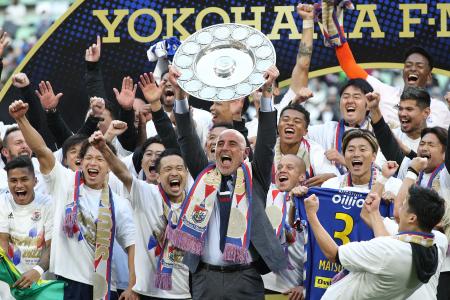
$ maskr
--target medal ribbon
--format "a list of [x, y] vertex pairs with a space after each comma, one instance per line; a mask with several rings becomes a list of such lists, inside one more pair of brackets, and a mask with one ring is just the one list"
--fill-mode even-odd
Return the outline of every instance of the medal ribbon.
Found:
[[[427, 184], [427, 188], [432, 188], [432, 185], [435, 178], [444, 167], [446, 165], [443, 163], [441, 164], [435, 168], [430, 177]], [[422, 170], [419, 174], [418, 181], [417, 179], [417, 184], [420, 185], [422, 181], [424, 174], [424, 173]]]

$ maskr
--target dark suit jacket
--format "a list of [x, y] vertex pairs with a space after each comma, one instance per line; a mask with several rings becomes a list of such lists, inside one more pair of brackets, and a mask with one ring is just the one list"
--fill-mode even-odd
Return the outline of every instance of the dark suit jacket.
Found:
[[[272, 226], [265, 213], [265, 203], [271, 180], [271, 173], [274, 156], [274, 148], [276, 141], [276, 133], [277, 111], [273, 112], [260, 112], [259, 119], [258, 136], [252, 161], [253, 191], [252, 219], [250, 237], [251, 244], [250, 250], [254, 259], [256, 259], [255, 265], [260, 273], [266, 273], [270, 271], [277, 271], [285, 269], [287, 266], [286, 256], [279, 242], [274, 233]], [[192, 119], [189, 113], [175, 115], [178, 133], [178, 139], [182, 153], [192, 176], [195, 178], [209, 163], [194, 128]], [[184, 262], [189, 268], [191, 272], [196, 272], [201, 257], [190, 253], [186, 253]]]

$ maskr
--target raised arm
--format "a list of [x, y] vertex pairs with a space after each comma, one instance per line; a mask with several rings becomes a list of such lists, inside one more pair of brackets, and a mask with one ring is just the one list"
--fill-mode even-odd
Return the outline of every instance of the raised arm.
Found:
[[36, 98], [34, 95], [30, 85], [30, 81], [25, 73], [18, 73], [12, 77], [12, 83], [16, 88], [20, 89], [24, 102], [29, 104], [29, 110], [27, 114], [27, 118], [29, 119], [31, 125], [39, 131], [41, 130], [41, 123], [40, 116], [43, 111]]
[[105, 91], [102, 72], [100, 67], [101, 49], [101, 37], [97, 35], [97, 40], [96, 44], [92, 44], [86, 51], [85, 55], [86, 67], [86, 74], [85, 78], [86, 84], [86, 88], [89, 98], [96, 97], [107, 99], [106, 91]]
[[0, 77], [2, 72], [3, 66], [2, 60], [4, 51], [9, 44], [8, 35], [6, 31], [4, 31], [0, 30]]
[[108, 146], [104, 137], [101, 131], [96, 131], [90, 136], [89, 141], [93, 146], [101, 152], [108, 164], [111, 170], [122, 182], [128, 191], [131, 192], [132, 182], [133, 178], [126, 166], [112, 151]]
[[165, 148], [173, 148], [181, 150], [177, 140], [177, 136], [170, 119], [165, 112], [160, 101], [163, 89], [166, 83], [163, 79], [161, 82], [159, 87], [156, 82], [153, 73], [144, 73], [140, 78], [139, 86], [143, 94], [146, 101], [150, 104], [150, 108], [152, 113], [152, 119], [157, 132], [159, 137], [160, 137]]
[[383, 154], [388, 161], [394, 161], [401, 164], [406, 155], [403, 152], [391, 130], [387, 124], [384, 120], [382, 113], [379, 106], [380, 100], [380, 94], [372, 92], [366, 95], [371, 116], [371, 120], [373, 127], [374, 132], [379, 144], [381, 150]]
[[309, 225], [312, 230], [318, 244], [321, 250], [328, 260], [332, 262], [336, 262], [337, 258], [338, 250], [338, 246], [334, 240], [324, 228], [320, 222], [317, 216], [317, 212], [319, 208], [319, 200], [316, 195], [313, 194], [304, 200], [305, 208]]
[[304, 4], [299, 4], [297, 7], [297, 12], [303, 20], [302, 33], [302, 38], [300, 42], [295, 66], [293, 68], [290, 88], [295, 92], [298, 93], [300, 89], [308, 86], [308, 76], [311, 60], [313, 49], [314, 17], [314, 11], [312, 5]]
[[253, 158], [252, 165], [253, 169], [252, 171], [254, 179], [258, 179], [267, 194], [270, 185], [274, 156], [274, 149], [276, 141], [276, 134], [277, 122], [276, 118], [277, 112], [273, 109], [272, 88], [274, 82], [279, 75], [279, 71], [275, 66], [271, 66], [265, 73], [266, 81], [262, 88], [262, 94], [260, 111], [259, 113], [257, 138]]
[[245, 99], [237, 99], [239, 100], [230, 101], [230, 111], [232, 112], [233, 120], [233, 128], [238, 131], [244, 136], [246, 143], [246, 147], [250, 149], [248, 157], [249, 161], [253, 161], [253, 153], [250, 142], [249, 143], [248, 136], [248, 130], [246, 126], [245, 125], [245, 121], [242, 117], [242, 111], [244, 104]]
[[351, 79], [356, 78], [360, 78], [365, 79], [368, 77], [368, 73], [360, 66], [356, 62], [348, 43], [349, 42], [345, 42], [342, 46], [336, 47], [335, 51], [339, 64], [347, 76], [347, 77]]
[[37, 157], [39, 161], [41, 173], [45, 174], [49, 174], [55, 165], [55, 158], [51, 150], [46, 146], [45, 142], [42, 137], [31, 125], [28, 120], [26, 116], [26, 112], [28, 111], [28, 104], [23, 102], [22, 100], [15, 100], [9, 107], [9, 112], [12, 118], [14, 118], [20, 129], [23, 135], [26, 142], [30, 148]]

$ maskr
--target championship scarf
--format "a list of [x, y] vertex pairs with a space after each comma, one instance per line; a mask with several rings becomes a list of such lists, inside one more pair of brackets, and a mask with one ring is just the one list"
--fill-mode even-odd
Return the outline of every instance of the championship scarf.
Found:
[[178, 217], [172, 209], [170, 199], [159, 183], [158, 188], [163, 200], [163, 209], [164, 215], [167, 220], [167, 225], [166, 230], [164, 234], [164, 238], [163, 245], [161, 245], [162, 250], [158, 257], [157, 267], [157, 271], [155, 279], [155, 287], [165, 290], [172, 290], [172, 274], [174, 265], [182, 260], [182, 254], [180, 250], [176, 249], [171, 241], [167, 239], [167, 232], [171, 229], [175, 229], [177, 224]]
[[286, 224], [285, 219], [286, 221], [287, 199], [289, 194], [281, 191], [274, 185], [272, 185], [267, 195], [266, 203], [266, 207], [265, 211], [268, 218], [271, 223], [277, 238], [281, 240], [282, 244], [285, 240], [284, 235], [284, 231]]
[[[367, 193], [362, 193], [354, 191], [342, 190], [323, 188], [310, 188], [305, 196], [300, 198], [295, 198], [297, 218], [306, 226], [307, 234], [307, 240], [305, 244], [305, 255], [307, 258], [304, 268], [305, 273], [304, 278], [304, 287], [306, 291], [306, 300], [322, 299], [321, 298], [332, 281], [333, 277], [344, 269], [340, 264], [330, 262], [323, 253], [318, 245], [314, 235], [311, 229], [308, 225], [306, 211], [303, 199], [315, 194], [320, 200], [320, 204], [317, 216], [324, 228], [339, 246], [349, 242], [370, 240], [374, 237], [373, 232], [363, 221], [359, 215], [364, 204]], [[385, 217], [389, 215], [390, 205], [384, 201], [380, 202], [380, 212], [381, 216]]]
[[[427, 183], [426, 187], [434, 190], [437, 192], [439, 192], [440, 188], [440, 183], [439, 176], [440, 172], [445, 166], [444, 162], [434, 169]], [[417, 180], [417, 184], [420, 186], [425, 172], [421, 171]]]
[[[353, 187], [353, 181], [352, 183], [351, 173], [346, 173], [341, 181], [340, 186], [340, 188], [349, 187]], [[368, 187], [368, 188], [370, 191], [373, 185], [373, 184], [376, 180], [378, 172], [377, 168], [373, 166], [373, 163], [371, 166], [371, 176], [369, 180]]]
[[[337, 152], [343, 154], [342, 151], [342, 142], [343, 136], [346, 130], [345, 125], [346, 127], [344, 119], [341, 119], [338, 123], [336, 127], [336, 129], [334, 147]], [[371, 128], [369, 120], [367, 116], [361, 124], [360, 124], [359, 128], [362, 128], [366, 123], [366, 129], [372, 131]], [[345, 172], [345, 167], [337, 163], [336, 162], [336, 166], [342, 176]], [[353, 129], [352, 127], [348, 130]]]
[[[307, 139], [303, 138], [302, 138], [299, 144], [299, 148], [296, 155], [303, 160], [306, 166], [307, 172], [306, 171], [307, 178], [309, 178], [314, 177], [314, 173], [310, 160], [310, 148], [311, 148], [310, 144]], [[274, 166], [275, 170], [283, 155], [281, 152], [280, 138], [277, 138], [275, 149]], [[273, 181], [274, 183], [275, 176], [272, 176]]]
[[[96, 222], [96, 237], [94, 259], [93, 290], [93, 300], [101, 299], [110, 300], [111, 275], [111, 266], [113, 251], [113, 246], [115, 231], [115, 222], [114, 205], [112, 193], [106, 180], [101, 193], [99, 204], [98, 218]], [[78, 242], [82, 240], [82, 233], [78, 224], [78, 211], [80, 186], [84, 183], [82, 171], [77, 171], [75, 175], [75, 180], [73, 196], [73, 207], [66, 208], [63, 226], [63, 230], [68, 238], [73, 238], [75, 233], [79, 233], [77, 238]]]
[[[214, 163], [206, 168], [199, 174], [182, 206], [180, 217], [177, 225], [175, 229], [168, 227], [167, 238], [178, 248], [196, 255], [202, 255], [205, 236], [207, 230], [210, 217], [216, 202], [217, 194], [220, 189], [222, 175]], [[228, 226], [223, 254], [223, 260], [240, 264], [246, 264], [249, 260], [249, 254], [248, 249], [250, 241], [251, 216], [252, 198], [252, 179], [251, 166], [245, 162], [237, 169], [236, 180], [233, 194]]]

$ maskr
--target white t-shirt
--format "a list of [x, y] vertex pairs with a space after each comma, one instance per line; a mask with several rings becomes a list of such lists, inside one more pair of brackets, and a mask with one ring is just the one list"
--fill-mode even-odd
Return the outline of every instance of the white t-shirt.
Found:
[[[37, 193], [45, 194], [49, 194], [48, 191], [45, 181], [41, 172], [40, 173], [40, 168], [39, 161], [34, 157], [31, 158], [33, 164], [35, 175], [37, 179], [37, 183], [34, 189]], [[3, 169], [5, 168], [0, 168], [0, 193], [7, 191], [8, 189], [7, 172]]]
[[[341, 189], [355, 191], [359, 192], [366, 193], [370, 192], [369, 184], [361, 185], [355, 185], [351, 187], [347, 187], [341, 183], [347, 183], [343, 181], [347, 179], [345, 175], [339, 175], [338, 177], [334, 177], [329, 179], [322, 184], [321, 188]], [[385, 191], [391, 192], [395, 195], [397, 195], [402, 183], [400, 179], [392, 177], [391, 176], [385, 184]]]
[[[448, 245], [448, 241], [445, 235], [438, 231], [433, 230], [433, 234], [435, 235], [434, 244], [436, 244], [438, 251], [438, 266], [436, 272], [430, 279], [428, 283], [424, 284], [409, 297], [406, 299], [411, 300], [429, 300], [436, 299], [437, 290], [437, 286], [439, 281], [439, 274], [445, 258]], [[389, 218], [384, 218], [383, 222], [388, 232], [392, 235], [398, 234], [398, 224], [393, 220]]]
[[412, 252], [410, 244], [390, 237], [378, 237], [369, 241], [357, 242], [351, 242], [339, 247], [339, 259], [343, 267], [351, 272], [342, 279], [328, 288], [322, 298], [323, 300], [333, 299], [354, 300], [367, 299], [378, 299], [403, 300], [410, 296], [416, 289], [420, 287], [421, 283], [416, 276], [412, 261]]
[[[394, 125], [390, 127], [399, 127], [398, 111], [396, 108], [400, 101], [400, 97], [403, 90], [399, 88], [396, 88], [382, 82], [378, 79], [369, 75], [366, 79], [373, 88], [375, 92], [379, 93], [381, 97], [380, 102], [380, 109], [387, 124]], [[450, 124], [450, 111], [445, 103], [437, 99], [432, 98], [430, 107], [431, 113], [427, 120], [427, 126], [432, 127], [439, 126], [444, 128], [448, 128]]]
[[[131, 204], [133, 209], [137, 227], [135, 264], [136, 274], [136, 283], [133, 290], [138, 293], [146, 296], [171, 299], [190, 298], [188, 279], [189, 273], [187, 266], [180, 264], [176, 264], [173, 269], [172, 278], [172, 290], [163, 290], [155, 287], [155, 278], [158, 260], [155, 254], [156, 247], [148, 250], [149, 239], [153, 236], [159, 236], [165, 229], [165, 219], [163, 209], [163, 200], [157, 185], [149, 184], [139, 179], [133, 178], [131, 193]], [[172, 209], [181, 211], [181, 204], [172, 204]]]
[[[288, 246], [288, 258], [291, 268], [285, 269], [277, 273], [271, 272], [262, 276], [264, 283], [264, 288], [270, 290], [282, 293], [287, 291], [297, 286], [302, 285], [303, 280], [303, 263], [305, 254], [304, 250], [305, 238], [302, 233], [297, 233], [296, 237], [296, 241], [292, 244]], [[288, 201], [287, 204], [286, 210], [288, 212], [291, 205], [291, 201]], [[288, 222], [288, 214], [286, 214], [286, 222]]]
[[[83, 233], [81, 240], [76, 233], [74, 238], [68, 238], [63, 231], [62, 223], [63, 223], [66, 209], [72, 207], [73, 203], [73, 194], [75, 178], [75, 173], [56, 162], [54, 167], [50, 173], [44, 176], [50, 192], [54, 200], [55, 211], [54, 218], [54, 230], [52, 240], [52, 246], [50, 266], [50, 270], [57, 275], [79, 282], [92, 285], [92, 277], [94, 270], [94, 255], [95, 249], [93, 245], [95, 242], [95, 223], [97, 219], [100, 199], [101, 195], [101, 190], [95, 190], [83, 184], [80, 186], [78, 223]], [[127, 200], [112, 192], [115, 210], [115, 238], [123, 249], [135, 244], [135, 226], [133, 220], [131, 209]], [[115, 274], [112, 272], [112, 289], [115, 290]]]
[[[439, 180], [439, 188], [437, 191], [440, 196], [446, 201], [448, 207], [450, 204], [450, 175], [445, 166], [439, 173], [435, 179], [435, 180]], [[401, 165], [400, 166], [398, 174], [398, 178], [403, 179], [405, 178], [411, 160], [409, 158], [405, 157]], [[448, 251], [444, 264], [441, 271], [444, 272], [450, 272], [450, 251]], [[424, 174], [422, 180], [419, 185], [423, 187], [427, 187], [429, 180], [431, 176], [431, 173], [427, 174]], [[449, 213], [449, 210], [447, 209], [446, 213]]]
[[45, 242], [52, 239], [53, 223], [53, 204], [49, 195], [36, 194], [34, 199], [29, 205], [20, 205], [16, 203], [10, 193], [7, 192], [0, 195], [0, 232], [9, 234], [10, 236], [8, 253], [13, 255], [11, 259], [21, 273], [25, 272], [36, 266], [40, 259]]

